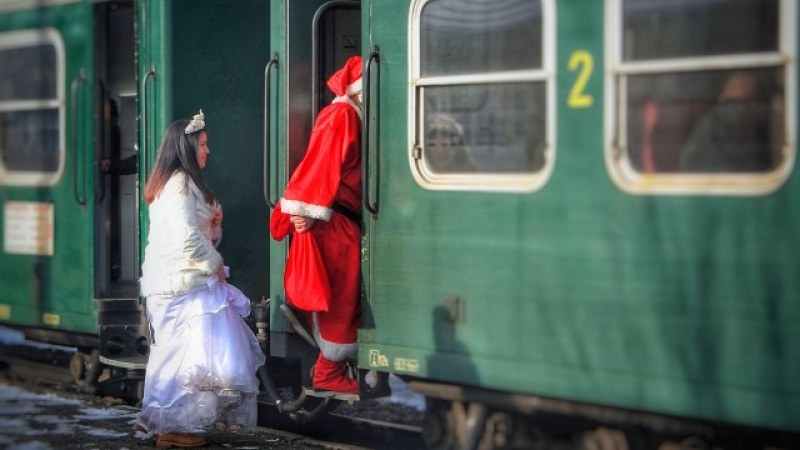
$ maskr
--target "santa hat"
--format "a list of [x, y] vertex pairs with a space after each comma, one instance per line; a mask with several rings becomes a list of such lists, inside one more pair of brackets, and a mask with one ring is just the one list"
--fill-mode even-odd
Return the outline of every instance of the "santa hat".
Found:
[[354, 95], [360, 92], [362, 83], [361, 79], [362, 73], [362, 60], [361, 56], [352, 56], [347, 60], [343, 66], [328, 79], [327, 84], [328, 88], [337, 96], [350, 95]]

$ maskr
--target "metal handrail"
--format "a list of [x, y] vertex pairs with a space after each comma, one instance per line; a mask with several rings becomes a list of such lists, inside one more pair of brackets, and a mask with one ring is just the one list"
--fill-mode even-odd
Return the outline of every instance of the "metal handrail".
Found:
[[71, 101], [70, 107], [71, 107], [71, 145], [73, 152], [73, 192], [76, 202], [84, 207], [87, 201], [85, 193], [86, 189], [85, 175], [86, 171], [84, 167], [84, 178], [83, 182], [84, 192], [82, 197], [79, 193], [78, 184], [78, 175], [79, 157], [78, 140], [77, 136], [78, 132], [77, 104], [78, 102], [77, 93], [79, 84], [84, 84], [87, 79], [85, 69], [81, 68], [77, 77], [72, 80], [70, 89]]
[[98, 141], [100, 148], [96, 160], [97, 169], [95, 171], [96, 175], [95, 190], [95, 203], [98, 204], [102, 203], [106, 195], [106, 180], [102, 168], [102, 164], [107, 155], [106, 150], [106, 143], [107, 128], [111, 125], [105, 111], [108, 101], [108, 94], [104, 82], [98, 79], [96, 94], [100, 99], [100, 115], [101, 137]]
[[[371, 171], [370, 162], [370, 136], [371, 100], [371, 85], [370, 74], [373, 61], [379, 62], [379, 46], [373, 46], [363, 72], [363, 89], [364, 119], [362, 125], [362, 187], [363, 191], [364, 207], [374, 216], [378, 215], [379, 203], [378, 205], [380, 178], [380, 146], [378, 141], [375, 145], [375, 196], [374, 203], [371, 202], [370, 189], [370, 175]], [[376, 117], [376, 132], [379, 121]], [[378, 72], [378, 89], [380, 81], [379, 72]]]
[[141, 128], [142, 132], [141, 136], [142, 146], [141, 150], [142, 166], [142, 172], [144, 177], [144, 181], [146, 182], [149, 174], [149, 170], [147, 146], [148, 138], [147, 129], [149, 117], [148, 118], [147, 93], [147, 83], [149, 79], [155, 80], [156, 76], [156, 66], [153, 64], [148, 72], [143, 79], [141, 87], [142, 107], [142, 124]]
[[270, 107], [270, 73], [273, 67], [278, 67], [279, 62], [278, 53], [275, 53], [265, 67], [264, 76], [264, 125], [263, 148], [263, 194], [266, 204], [271, 208], [275, 208], [275, 203], [271, 200], [269, 192], [270, 174], [270, 157], [269, 134], [270, 118], [271, 114]]

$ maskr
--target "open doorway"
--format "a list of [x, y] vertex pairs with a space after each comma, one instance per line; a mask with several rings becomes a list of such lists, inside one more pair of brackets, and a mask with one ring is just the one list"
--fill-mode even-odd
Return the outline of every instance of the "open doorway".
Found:
[[361, 17], [360, 2], [351, 0], [315, 1], [308, 2], [293, 2], [289, 5], [290, 11], [290, 39], [292, 43], [289, 49], [289, 134], [289, 152], [288, 157], [289, 173], [293, 172], [304, 156], [314, 121], [319, 110], [332, 101], [335, 96], [326, 88], [326, 81], [349, 57], [361, 54]]
[[97, 6], [98, 30], [96, 61], [97, 65], [96, 109], [99, 113], [96, 119], [97, 179], [95, 190], [95, 294], [97, 298], [138, 299], [139, 258], [138, 251], [138, 154], [136, 135], [136, 83], [135, 79], [134, 14], [133, 2], [112, 2]]

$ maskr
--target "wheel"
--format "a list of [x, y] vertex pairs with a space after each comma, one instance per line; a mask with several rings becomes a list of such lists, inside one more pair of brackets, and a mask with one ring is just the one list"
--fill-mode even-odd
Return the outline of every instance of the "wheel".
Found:
[[510, 448], [513, 437], [514, 429], [514, 417], [506, 413], [496, 411], [491, 413], [487, 419], [481, 440], [478, 448], [481, 450], [494, 450]]
[[99, 359], [100, 357], [99, 349], [93, 349], [90, 354], [82, 353], [85, 363], [85, 383], [91, 385], [96, 385], [102, 371], [102, 364]]
[[579, 446], [580, 450], [628, 450], [629, 448], [626, 437], [624, 432], [620, 430], [601, 427], [582, 434]]
[[78, 384], [82, 383], [84, 381], [86, 369], [85, 357], [86, 355], [80, 351], [76, 351], [72, 356], [70, 360], [69, 369], [75, 383]]
[[453, 415], [451, 402], [443, 400], [426, 397], [426, 408], [424, 413], [422, 431], [422, 437], [428, 449], [435, 450], [454, 450], [458, 448], [457, 443], [456, 428]]
[[97, 382], [99, 378], [101, 370], [101, 364], [99, 360], [99, 350], [94, 349], [88, 351], [80, 350], [76, 351], [70, 359], [69, 368], [73, 380], [80, 390], [89, 393], [95, 393]]

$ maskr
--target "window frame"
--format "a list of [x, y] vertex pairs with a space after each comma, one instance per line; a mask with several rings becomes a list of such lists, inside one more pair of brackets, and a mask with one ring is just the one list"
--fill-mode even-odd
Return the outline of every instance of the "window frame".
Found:
[[[408, 103], [408, 155], [409, 167], [416, 182], [424, 188], [432, 190], [520, 192], [531, 192], [542, 188], [551, 176], [556, 161], [556, 13], [554, 0], [541, 0], [542, 14], [542, 67], [538, 69], [509, 71], [495, 73], [421, 77], [421, 53], [420, 24], [422, 11], [427, 3], [435, 0], [413, 0], [409, 12], [408, 55], [409, 78]], [[424, 129], [424, 91], [426, 87], [469, 85], [489, 85], [495, 83], [525, 83], [545, 82], [545, 129], [544, 165], [540, 170], [528, 173], [493, 173], [489, 172], [451, 173], [437, 173], [429, 170], [424, 160], [424, 153], [418, 158], [414, 156], [420, 152], [420, 138]]]
[[[686, 57], [632, 61], [623, 61], [623, 0], [606, 0], [605, 52], [606, 56], [605, 81], [605, 163], [611, 179], [622, 190], [630, 194], [717, 195], [745, 196], [766, 195], [780, 188], [788, 178], [795, 164], [796, 152], [795, 144], [796, 72], [795, 57], [796, 53], [795, 0], [778, 0], [779, 22], [778, 50], [774, 52]], [[762, 173], [641, 173], [633, 167], [625, 150], [627, 135], [627, 77], [648, 74], [685, 73], [722, 70], [774, 68], [781, 71], [781, 66], [784, 74], [784, 130], [783, 159], [775, 169]]]
[[59, 162], [57, 170], [52, 172], [32, 171], [24, 171], [8, 169], [0, 157], [0, 185], [39, 186], [51, 186], [56, 184], [63, 174], [66, 156], [65, 135], [65, 53], [63, 40], [59, 32], [53, 28], [40, 28], [34, 29], [0, 32], [0, 50], [24, 48], [39, 45], [53, 45], [55, 52], [55, 65], [56, 69], [55, 86], [56, 97], [48, 99], [0, 101], [0, 112], [29, 111], [57, 108], [58, 112], [58, 119], [59, 135], [58, 142]]

